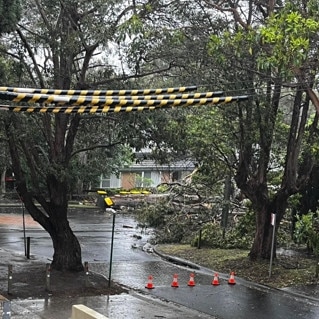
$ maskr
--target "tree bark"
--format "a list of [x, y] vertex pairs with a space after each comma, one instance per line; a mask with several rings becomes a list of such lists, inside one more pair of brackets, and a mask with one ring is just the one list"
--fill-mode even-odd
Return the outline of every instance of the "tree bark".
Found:
[[[36, 221], [48, 232], [52, 240], [54, 251], [53, 259], [51, 264], [52, 268], [61, 271], [83, 271], [83, 266], [81, 256], [81, 247], [69, 224], [67, 217], [67, 208], [63, 205], [53, 205], [52, 202], [43, 204], [46, 208], [45, 212], [49, 215], [47, 217], [33, 202], [33, 197], [28, 192], [24, 192], [22, 187], [18, 187], [19, 193], [26, 194], [22, 197], [27, 210], [33, 218]], [[42, 202], [41, 198], [38, 198], [40, 202]]]
[[[66, 184], [58, 181], [53, 177], [51, 175], [48, 182], [51, 186], [54, 184], [54, 192], [51, 192], [50, 197], [50, 201], [46, 201], [41, 195], [36, 195], [32, 196], [27, 190], [24, 183], [19, 182], [17, 189], [23, 200], [26, 208], [35, 221], [37, 221], [49, 234], [53, 243], [54, 253], [51, 268], [62, 271], [83, 271], [83, 267], [81, 253], [81, 247], [69, 224], [67, 217], [68, 208], [67, 205], [67, 199]], [[41, 210], [34, 204], [34, 200], [36, 200], [41, 204], [42, 208]]]
[[[63, 160], [58, 164], [61, 154], [56, 154], [55, 160], [50, 165], [55, 167], [47, 167], [46, 185], [48, 190], [47, 198], [44, 197], [39, 190], [30, 188], [30, 185], [27, 186], [25, 173], [22, 167], [23, 155], [27, 158], [32, 158], [31, 154], [24, 154], [31, 148], [23, 147], [19, 148], [25, 141], [19, 139], [13, 128], [16, 119], [14, 115], [6, 124], [6, 132], [8, 139], [10, 152], [12, 160], [12, 166], [15, 174], [17, 191], [22, 199], [27, 210], [35, 221], [37, 221], [50, 235], [52, 239], [54, 250], [52, 265], [53, 269], [64, 271], [79, 271], [83, 270], [81, 258], [81, 247], [70, 226], [67, 218], [68, 206], [67, 194], [68, 188], [67, 178], [63, 175], [66, 166], [62, 165]], [[37, 184], [37, 181], [32, 181], [34, 188]], [[33, 161], [29, 160], [28, 165], [32, 166]], [[35, 204], [37, 202], [42, 206], [40, 207]], [[23, 152], [19, 152], [22, 148]]]
[[5, 167], [2, 172], [1, 174], [1, 178], [0, 185], [1, 183], [0, 195], [4, 195], [6, 192], [6, 183], [5, 179], [6, 173], [6, 167]]
[[[252, 260], [261, 259], [270, 259], [271, 250], [272, 234], [271, 230], [272, 230], [270, 222], [271, 214], [268, 210], [266, 206], [265, 206], [256, 213], [256, 230], [253, 244], [250, 251], [249, 256]], [[275, 253], [274, 256], [275, 258]]]
[[[52, 222], [53, 226], [49, 232], [53, 242], [54, 252], [52, 264], [52, 268], [57, 270], [64, 271], [82, 271], [83, 267], [81, 259], [81, 249], [80, 245], [71, 228], [67, 219], [59, 220], [57, 222], [56, 218]], [[64, 213], [61, 215], [65, 215]]]
[[53, 175], [49, 175], [47, 178], [47, 182], [50, 200], [48, 212], [49, 216], [49, 226], [47, 230], [52, 238], [54, 252], [52, 264], [53, 269], [65, 271], [82, 271], [83, 267], [81, 257], [81, 247], [69, 224], [67, 217], [68, 208], [67, 189], [67, 183], [64, 181], [60, 181]]

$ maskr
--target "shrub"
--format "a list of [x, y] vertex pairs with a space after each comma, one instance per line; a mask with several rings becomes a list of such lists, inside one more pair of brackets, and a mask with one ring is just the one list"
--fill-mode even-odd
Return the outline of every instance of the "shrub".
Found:
[[[213, 248], [234, 248], [247, 249], [251, 246], [253, 238], [254, 230], [254, 215], [252, 212], [248, 212], [242, 216], [236, 221], [235, 220], [234, 226], [230, 228], [224, 233], [223, 229], [218, 222], [213, 222], [205, 224], [202, 229], [201, 238], [201, 246], [205, 246]], [[199, 234], [197, 234], [191, 243], [192, 246], [198, 246]]]
[[297, 220], [294, 233], [294, 238], [298, 244], [306, 244], [309, 251], [313, 252], [318, 258], [319, 254], [319, 234], [318, 230], [319, 222], [319, 216], [318, 212], [316, 213], [309, 213], [301, 216], [299, 215], [296, 216]]

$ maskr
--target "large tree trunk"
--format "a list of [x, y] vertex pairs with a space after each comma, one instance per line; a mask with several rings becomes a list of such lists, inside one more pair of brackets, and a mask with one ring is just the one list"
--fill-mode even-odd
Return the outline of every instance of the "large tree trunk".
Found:
[[82, 271], [83, 267], [81, 259], [81, 248], [79, 243], [69, 225], [69, 223], [65, 218], [63, 221], [59, 220], [54, 222], [54, 228], [53, 226], [50, 232], [50, 235], [52, 239], [54, 248], [54, 252], [52, 264], [52, 268], [57, 270], [66, 271]]
[[256, 212], [256, 230], [253, 244], [250, 251], [249, 256], [252, 260], [261, 259], [269, 259], [271, 254], [272, 232], [272, 227], [270, 222], [271, 212], [270, 213], [265, 205], [264, 207]]
[[[46, 182], [48, 193], [44, 196], [41, 191], [36, 188], [32, 189], [29, 184], [27, 186], [25, 174], [22, 168], [22, 156], [18, 149], [19, 141], [27, 158], [31, 158], [29, 151], [31, 147], [27, 148], [21, 143], [25, 140], [17, 140], [17, 134], [10, 128], [15, 118], [13, 117], [6, 128], [8, 138], [13, 170], [15, 174], [16, 180], [17, 191], [22, 199], [27, 210], [33, 218], [36, 221], [49, 233], [52, 239], [54, 250], [54, 254], [52, 264], [52, 268], [65, 271], [79, 271], [83, 270], [81, 258], [81, 248], [79, 243], [72, 231], [67, 220], [68, 202], [68, 184], [65, 172], [67, 169], [64, 164], [57, 165], [57, 161], [52, 163], [50, 168], [46, 167], [46, 169], [42, 176], [47, 175]], [[38, 179], [36, 175], [32, 173], [34, 166], [30, 165], [32, 182], [35, 187], [38, 183]], [[37, 206], [36, 203], [40, 203], [41, 207]]]
[[37, 221], [49, 234], [53, 243], [54, 253], [52, 263], [52, 268], [61, 271], [83, 271], [83, 266], [81, 256], [81, 247], [69, 224], [67, 217], [67, 210], [65, 205], [57, 206], [50, 203], [45, 203], [39, 198], [38, 198], [42, 205], [46, 208], [45, 211], [49, 217], [45, 216], [42, 211], [38, 207], [34, 205], [33, 199], [30, 194], [23, 191], [23, 187], [18, 187], [19, 194], [23, 194], [24, 203], [28, 211], [35, 221]]
[[[57, 182], [54, 177], [56, 186], [54, 189], [54, 193], [50, 192], [51, 200], [48, 202], [42, 197], [38, 195], [32, 196], [27, 190], [24, 183], [19, 183], [17, 189], [23, 199], [26, 208], [35, 221], [37, 221], [49, 234], [53, 243], [54, 252], [52, 264], [52, 268], [61, 271], [83, 271], [83, 266], [81, 256], [81, 247], [69, 224], [67, 217], [67, 194], [65, 184]], [[41, 209], [33, 203], [35, 199], [42, 205]]]
[[2, 172], [1, 175], [1, 180], [0, 182], [1, 186], [0, 191], [0, 195], [2, 195], [3, 196], [6, 192], [6, 183], [5, 179], [6, 173], [6, 167], [5, 167]]
[[250, 251], [249, 255], [252, 260], [261, 259], [270, 259], [272, 246], [273, 227], [271, 224], [271, 215], [272, 213], [276, 214], [276, 220], [274, 250], [273, 255], [276, 259], [276, 234], [280, 223], [283, 218], [287, 208], [288, 200], [290, 193], [284, 188], [281, 189], [269, 199], [269, 197], [266, 185], [258, 187], [255, 184], [255, 192], [251, 192], [250, 196], [256, 215], [256, 230], [253, 244]]
[[[48, 180], [48, 185], [56, 184], [52, 192], [50, 192], [50, 201], [48, 202], [42, 197], [37, 195], [33, 196], [28, 192], [23, 184], [19, 184], [17, 188], [23, 199], [26, 207], [31, 216], [49, 233], [53, 243], [54, 252], [52, 264], [52, 268], [61, 271], [83, 271], [83, 266], [81, 256], [81, 247], [69, 224], [67, 217], [67, 200], [66, 183], [58, 182], [52, 175]], [[34, 204], [34, 198], [42, 205], [41, 209]], [[46, 211], [44, 214], [42, 210]]]
[[52, 264], [52, 268], [59, 270], [78, 271], [84, 270], [81, 259], [81, 247], [69, 224], [67, 217], [68, 208], [67, 187], [67, 182], [58, 180], [55, 175], [49, 175], [47, 178], [47, 183], [49, 191], [50, 200], [48, 212], [50, 224], [47, 230], [52, 238], [54, 252]]
[[48, 214], [49, 213], [50, 226], [47, 230], [52, 238], [54, 252], [52, 264], [52, 268], [59, 270], [79, 271], [83, 270], [83, 267], [81, 257], [81, 247], [70, 226], [67, 217], [68, 208], [67, 187], [67, 182], [58, 180], [55, 175], [49, 175], [47, 179], [47, 183], [49, 190], [50, 202]]

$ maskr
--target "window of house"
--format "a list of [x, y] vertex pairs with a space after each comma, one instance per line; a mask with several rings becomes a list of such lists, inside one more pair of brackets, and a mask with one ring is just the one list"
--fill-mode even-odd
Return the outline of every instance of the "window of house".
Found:
[[173, 183], [174, 181], [178, 181], [181, 180], [181, 172], [177, 171], [174, 171], [172, 174], [172, 179]]
[[151, 172], [149, 171], [142, 171], [144, 172], [139, 172], [135, 174], [135, 187], [149, 187], [151, 184]]
[[151, 173], [149, 170], [148, 172], [144, 172], [144, 179], [151, 179]]
[[100, 184], [100, 187], [104, 189], [105, 188], [110, 188], [110, 176], [106, 177], [108, 176], [102, 176]]

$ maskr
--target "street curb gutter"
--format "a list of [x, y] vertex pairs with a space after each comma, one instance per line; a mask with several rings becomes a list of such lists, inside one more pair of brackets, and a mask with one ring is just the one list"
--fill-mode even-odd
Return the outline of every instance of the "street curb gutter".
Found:
[[[285, 294], [290, 295], [297, 298], [304, 299], [315, 302], [316, 304], [319, 303], [319, 298], [314, 297], [296, 292], [288, 290], [277, 288], [272, 287], [252, 282], [246, 280], [241, 278], [237, 278], [237, 281], [247, 287], [258, 289], [262, 291], [268, 291], [266, 292], [272, 291]], [[214, 273], [214, 270], [198, 265], [187, 260], [165, 254], [159, 251], [155, 246], [153, 249], [156, 254], [167, 261], [175, 264], [193, 269], [200, 270], [206, 273]], [[220, 278], [226, 279], [228, 275], [226, 274], [220, 274]]]
[[165, 254], [158, 251], [155, 246], [153, 249], [154, 253], [155, 253], [162, 258], [174, 264], [197, 270], [200, 270], [201, 268], [200, 266], [191, 262], [190, 261], [168, 255]]

